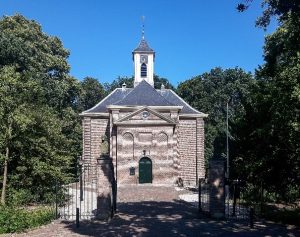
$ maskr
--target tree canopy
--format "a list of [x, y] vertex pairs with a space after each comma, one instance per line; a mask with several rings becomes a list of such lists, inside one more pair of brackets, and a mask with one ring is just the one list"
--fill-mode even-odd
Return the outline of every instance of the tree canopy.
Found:
[[[234, 126], [244, 114], [244, 109], [243, 104], [249, 95], [249, 89], [254, 82], [254, 80], [251, 74], [246, 72], [239, 68], [222, 70], [222, 68], [215, 68], [209, 72], [193, 78], [184, 82], [180, 83], [177, 90], [178, 94], [198, 110], [210, 114], [206, 120], [205, 133], [206, 138], [205, 141], [205, 153], [206, 161], [212, 157], [216, 157], [218, 158], [226, 156], [226, 104], [229, 103], [230, 125]], [[231, 136], [231, 141], [235, 138]]]
[[[288, 19], [291, 15], [293, 16], [300, 17], [300, 2], [297, 0], [264, 0], [260, 2], [263, 9], [264, 9], [262, 14], [256, 21], [256, 26], [262, 27], [266, 28], [270, 23], [272, 17], [278, 17], [279, 21], [282, 22]], [[241, 12], [242, 12], [248, 9], [251, 5], [253, 1], [254, 0], [242, 0], [237, 6], [237, 10]]]
[[81, 90], [80, 103], [80, 109], [81, 111], [86, 110], [91, 108], [101, 101], [104, 97], [105, 96], [105, 92], [103, 87], [100, 82], [96, 79], [91, 77], [86, 77], [80, 82], [82, 91]]
[[1, 135], [0, 144], [1, 162], [4, 168], [1, 201], [5, 204], [6, 188], [10, 188], [10, 194], [17, 190], [27, 190], [26, 196], [36, 198], [42, 195], [47, 187], [53, 185], [54, 181], [67, 179], [70, 175], [69, 171], [79, 153], [80, 127], [76, 111], [80, 88], [80, 84], [68, 74], [70, 68], [67, 62], [69, 53], [63, 46], [60, 40], [56, 37], [49, 36], [42, 32], [41, 26], [34, 21], [28, 20], [19, 14], [9, 17], [5, 16], [0, 21], [0, 104]]

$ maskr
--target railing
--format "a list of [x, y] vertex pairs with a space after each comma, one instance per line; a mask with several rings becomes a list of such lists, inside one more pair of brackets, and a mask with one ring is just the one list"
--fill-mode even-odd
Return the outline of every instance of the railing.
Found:
[[247, 201], [244, 195], [244, 186], [242, 181], [238, 180], [233, 180], [228, 182], [227, 181], [227, 185], [225, 185], [225, 216], [229, 219], [241, 219], [248, 220], [250, 215], [250, 205]]
[[206, 214], [209, 214], [209, 200], [210, 186], [206, 179], [199, 179], [198, 185], [199, 195], [199, 202], [198, 200], [199, 206], [198, 205], [199, 212]]
[[[247, 200], [244, 194], [245, 192], [243, 182], [238, 180], [234, 180], [229, 182], [224, 186], [225, 198], [225, 211], [224, 215], [226, 219], [237, 219], [250, 220], [252, 217], [253, 222], [254, 210], [250, 211], [251, 207], [250, 203], [245, 200]], [[198, 205], [199, 212], [205, 214], [209, 216], [210, 214], [210, 208], [213, 208], [214, 203], [210, 203], [210, 199], [211, 185], [206, 179], [199, 179], [199, 184], [198, 188], [199, 192], [199, 201], [198, 199], [199, 207]]]
[[[81, 220], [89, 220], [93, 219], [97, 216], [99, 207], [98, 198], [98, 190], [101, 184], [99, 180], [99, 172], [103, 172], [97, 168], [97, 164], [85, 164], [80, 167], [79, 178], [67, 184], [62, 184], [57, 186], [56, 203], [56, 207], [57, 217], [61, 219], [70, 220], [77, 220], [78, 218]], [[116, 188], [113, 183], [111, 186], [111, 197], [112, 199], [116, 194]], [[115, 210], [115, 203], [113, 199], [112, 200], [112, 214]]]

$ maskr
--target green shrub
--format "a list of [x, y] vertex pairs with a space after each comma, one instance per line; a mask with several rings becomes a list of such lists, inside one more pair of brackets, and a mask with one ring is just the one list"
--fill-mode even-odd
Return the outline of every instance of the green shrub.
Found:
[[31, 228], [43, 225], [51, 222], [54, 218], [54, 212], [53, 208], [49, 207], [40, 207], [30, 210], [23, 208], [18, 208], [10, 206], [0, 207], [0, 234], [5, 233], [9, 233], [20, 232], [25, 230]]
[[268, 206], [266, 206], [265, 208], [264, 206], [264, 211], [262, 216], [268, 220], [270, 220], [279, 223], [297, 225], [295, 226], [300, 226], [300, 208], [287, 209], [285, 208], [276, 208]]
[[32, 202], [34, 199], [33, 195], [32, 195], [30, 190], [24, 189], [16, 189], [10, 188], [7, 193], [7, 202], [9, 206], [20, 206], [25, 205], [28, 203]]

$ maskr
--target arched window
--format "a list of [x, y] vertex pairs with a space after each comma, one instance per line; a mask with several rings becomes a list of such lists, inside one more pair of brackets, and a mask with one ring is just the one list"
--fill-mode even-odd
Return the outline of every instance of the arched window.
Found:
[[147, 77], [147, 66], [144, 62], [141, 66], [141, 77]]

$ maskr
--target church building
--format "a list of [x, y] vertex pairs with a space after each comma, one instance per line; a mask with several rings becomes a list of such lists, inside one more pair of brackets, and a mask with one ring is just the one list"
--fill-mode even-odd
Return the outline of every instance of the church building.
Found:
[[204, 119], [207, 115], [193, 108], [173, 91], [161, 85], [161, 88], [154, 88], [154, 70], [155, 52], [149, 46], [143, 35], [138, 47], [133, 50], [134, 72], [134, 88], [127, 88], [125, 84], [121, 88], [117, 88], [92, 108], [81, 113], [83, 125], [83, 163], [90, 164], [96, 164], [98, 158], [104, 154], [112, 161], [116, 181], [118, 185], [151, 183], [155, 185], [174, 185], [195, 186], [199, 177], [203, 178], [205, 174], [204, 163]]

